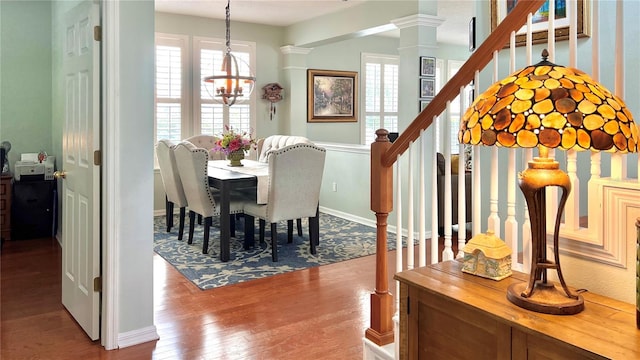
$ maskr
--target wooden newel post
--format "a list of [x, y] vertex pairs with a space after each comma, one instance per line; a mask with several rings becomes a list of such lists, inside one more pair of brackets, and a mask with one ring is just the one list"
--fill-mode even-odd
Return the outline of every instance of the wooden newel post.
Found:
[[377, 225], [376, 260], [376, 277], [375, 292], [371, 294], [371, 323], [365, 334], [366, 338], [380, 346], [394, 342], [393, 325], [393, 296], [389, 293], [387, 257], [387, 216], [393, 209], [393, 168], [382, 166], [382, 157], [392, 145], [388, 137], [388, 130], [380, 129], [376, 131], [377, 138], [371, 147], [371, 210], [375, 212]]

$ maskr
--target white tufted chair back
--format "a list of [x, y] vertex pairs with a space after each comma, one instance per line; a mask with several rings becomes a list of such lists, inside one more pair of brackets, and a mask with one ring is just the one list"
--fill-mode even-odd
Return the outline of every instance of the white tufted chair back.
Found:
[[209, 160], [224, 160], [225, 156], [223, 152], [218, 152], [211, 150], [215, 147], [215, 143], [218, 139], [218, 137], [204, 134], [195, 135], [184, 140], [191, 143], [197, 147], [197, 148], [201, 148], [206, 149], [209, 153]]
[[316, 146], [312, 144], [305, 144], [301, 143], [284, 147], [270, 152], [268, 157], [269, 167], [269, 188], [266, 215], [267, 221], [272, 223], [285, 220], [316, 216], [323, 173], [326, 153], [325, 149]]
[[189, 204], [189, 210], [206, 217], [210, 217], [216, 214], [215, 200], [210, 190], [208, 179], [207, 162], [209, 158], [209, 151], [203, 148], [199, 148], [187, 141], [183, 141], [176, 145], [174, 151], [176, 160], [182, 181], [185, 195]]
[[263, 162], [267, 162], [269, 153], [276, 150], [292, 145], [301, 143], [314, 144], [305, 137], [300, 136], [278, 135], [273, 135], [263, 139], [259, 139], [257, 143], [258, 161]]
[[169, 140], [163, 139], [156, 144], [156, 152], [162, 180], [168, 200], [180, 208], [186, 207], [188, 203], [184, 191], [180, 175], [178, 170], [174, 153], [175, 144]]

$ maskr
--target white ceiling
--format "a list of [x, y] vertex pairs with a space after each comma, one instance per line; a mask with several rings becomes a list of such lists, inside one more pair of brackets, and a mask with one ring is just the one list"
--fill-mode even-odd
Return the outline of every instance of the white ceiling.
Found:
[[[376, 1], [373, 0], [245, 0], [232, 0], [230, 6], [231, 21], [236, 21], [279, 26], [286, 26], [319, 16], [343, 10], [350, 7], [359, 5], [366, 1]], [[470, 0], [438, 0], [438, 16], [444, 18], [445, 22], [438, 27], [437, 38], [438, 42], [466, 45], [468, 41], [468, 25], [473, 13], [472, 7], [474, 2]], [[225, 19], [226, 0], [155, 0], [155, 11], [221, 19]], [[387, 35], [398, 36], [397, 30]]]

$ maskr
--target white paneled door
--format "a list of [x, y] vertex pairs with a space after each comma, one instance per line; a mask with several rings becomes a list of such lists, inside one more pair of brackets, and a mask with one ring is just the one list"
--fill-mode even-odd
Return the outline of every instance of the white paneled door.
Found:
[[63, 55], [65, 112], [61, 169], [58, 178], [62, 183], [62, 295], [62, 303], [81, 326], [92, 340], [99, 339], [100, 311], [100, 236], [99, 217], [100, 175], [99, 156], [94, 155], [99, 150], [100, 112], [100, 43], [94, 39], [94, 27], [99, 25], [99, 6], [92, 1], [85, 1], [72, 9], [66, 14], [63, 47]]

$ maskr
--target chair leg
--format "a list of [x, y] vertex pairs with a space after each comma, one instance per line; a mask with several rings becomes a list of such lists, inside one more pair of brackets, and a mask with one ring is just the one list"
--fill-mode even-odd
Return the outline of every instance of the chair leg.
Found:
[[316, 215], [314, 219], [314, 228], [316, 236], [315, 235], [316, 245], [319, 245], [319, 205], [316, 210]]
[[244, 249], [247, 250], [254, 246], [255, 246], [255, 239], [254, 234], [255, 230], [254, 225], [254, 217], [246, 214], [244, 216]]
[[263, 244], [265, 241], [265, 220], [261, 219], [259, 219], [259, 238], [260, 244]]
[[202, 252], [203, 254], [207, 254], [208, 253], [210, 229], [212, 222], [212, 217], [208, 217], [204, 218], [205, 223], [204, 228], [203, 244], [203, 248]]
[[179, 229], [178, 240], [182, 240], [183, 238], [184, 229], [185, 221], [185, 214], [186, 210], [185, 207], [181, 207], [180, 209], [179, 224]]
[[202, 219], [203, 219], [201, 214], [198, 214], [198, 225], [202, 225]]
[[235, 214], [231, 214], [229, 215], [230, 219], [230, 235], [231, 237], [235, 237], [236, 236], [235, 232], [236, 222], [236, 218]]
[[319, 225], [318, 218], [317, 216], [315, 217], [311, 217], [307, 220], [309, 220], [310, 240], [310, 253], [315, 255], [316, 253], [316, 245], [319, 245]]
[[165, 206], [166, 226], [166, 232], [170, 232], [171, 228], [173, 225], [173, 214], [174, 204], [168, 200], [168, 199], [165, 195]]
[[303, 236], [302, 225], [302, 220], [303, 219], [300, 218], [296, 219], [296, 220], [298, 236], [301, 237]]
[[288, 243], [292, 243], [293, 241], [293, 220], [287, 220], [287, 235]]
[[277, 245], [277, 240], [276, 223], [271, 223], [271, 228], [272, 248], [272, 259], [273, 263], [278, 261], [277, 251], [278, 243]]
[[189, 231], [188, 244], [192, 244], [193, 240], [194, 231], [195, 221], [195, 212], [191, 211], [189, 211], [189, 220], [190, 226]]

